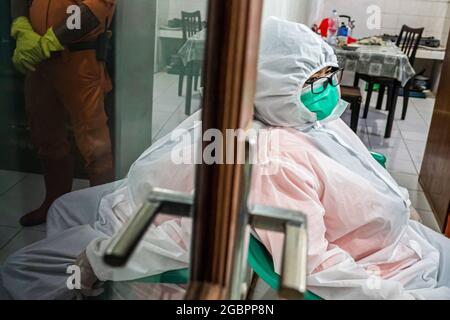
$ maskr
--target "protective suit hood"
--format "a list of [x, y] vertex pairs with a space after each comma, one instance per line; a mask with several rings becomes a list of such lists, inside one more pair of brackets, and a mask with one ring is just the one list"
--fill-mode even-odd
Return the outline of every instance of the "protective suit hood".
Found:
[[[313, 75], [325, 67], [338, 67], [337, 59], [333, 49], [305, 25], [299, 24], [270, 17], [263, 26], [260, 53], [256, 96], [255, 101], [255, 113], [256, 119], [268, 125], [280, 127], [294, 127], [300, 129], [311, 126], [317, 123], [317, 116], [306, 108], [301, 101], [302, 89], [307, 80]], [[332, 115], [320, 122], [328, 122], [339, 118], [349, 104], [341, 100]]]

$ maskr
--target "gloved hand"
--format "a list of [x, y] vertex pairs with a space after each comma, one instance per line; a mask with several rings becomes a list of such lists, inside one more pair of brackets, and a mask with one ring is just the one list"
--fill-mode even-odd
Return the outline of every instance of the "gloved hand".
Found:
[[27, 17], [20, 17], [15, 19], [12, 25], [11, 35], [17, 42], [13, 57], [13, 63], [17, 70], [23, 73], [27, 71], [33, 71], [35, 70], [34, 66], [40, 61], [42, 54], [42, 50], [40, 47], [39, 42], [41, 37], [39, 34], [35, 33]]
[[45, 57], [45, 59], [47, 59], [51, 57], [52, 52], [62, 51], [65, 49], [64, 48], [55, 34], [53, 28], [49, 28], [44, 36], [42, 36], [40, 41], [40, 45]]
[[11, 35], [17, 42], [13, 57], [13, 62], [15, 66], [20, 72], [25, 73], [28, 71], [35, 71], [35, 66], [41, 62], [51, 57], [52, 52], [64, 50], [64, 48], [59, 41], [54, 33], [52, 28], [49, 29], [46, 34], [42, 37], [34, 31], [30, 22], [27, 17], [20, 17], [15, 19], [12, 25]]
[[103, 293], [104, 289], [101, 286], [102, 284], [97, 277], [94, 272], [92, 268], [85, 252], [85, 250], [77, 259], [75, 263], [80, 269], [81, 275], [81, 287], [80, 292], [83, 296], [88, 297], [94, 297], [98, 296]]

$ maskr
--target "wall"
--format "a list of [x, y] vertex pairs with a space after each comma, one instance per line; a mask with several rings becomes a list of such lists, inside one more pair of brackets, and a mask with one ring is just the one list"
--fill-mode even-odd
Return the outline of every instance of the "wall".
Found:
[[265, 0], [264, 5], [263, 15], [263, 19], [267, 19], [268, 17], [273, 16], [284, 19], [301, 23], [307, 23], [309, 12], [309, 0]]
[[206, 3], [208, 3], [204, 0], [170, 0], [169, 17], [169, 19], [177, 18], [181, 18], [181, 11], [193, 12], [194, 11], [201, 10], [202, 20], [206, 20], [207, 18], [207, 8], [205, 4]]
[[[445, 44], [447, 40], [448, 30], [450, 26], [450, 17], [448, 11], [450, 0], [314, 0], [324, 2], [323, 10], [322, 12], [324, 17], [329, 15], [333, 9], [337, 9], [339, 14], [346, 14], [351, 16], [355, 19], [357, 24], [354, 36], [361, 37], [386, 33], [391, 34], [398, 34], [403, 24], [413, 27], [425, 27], [425, 36], [434, 36], [439, 39]], [[368, 18], [367, 9], [371, 5], [378, 5], [381, 9], [381, 29], [373, 30], [369, 30], [366, 23]]]
[[444, 43], [445, 43], [448, 41], [450, 29], [450, 3], [447, 9], [445, 20], [441, 38]]
[[166, 25], [169, 20], [176, 18], [181, 19], [181, 11], [191, 12], [199, 10], [201, 11], [202, 19], [204, 22], [207, 18], [207, 8], [205, 4], [208, 1], [204, 0], [158, 0], [158, 15], [159, 25]]

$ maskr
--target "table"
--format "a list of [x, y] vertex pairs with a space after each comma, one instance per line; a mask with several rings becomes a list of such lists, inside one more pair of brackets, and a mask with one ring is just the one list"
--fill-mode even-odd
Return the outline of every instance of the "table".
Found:
[[207, 30], [203, 29], [196, 34], [188, 39], [185, 44], [181, 47], [178, 53], [182, 60], [185, 66], [192, 61], [204, 61], [205, 47], [206, 36]]
[[427, 70], [426, 74], [431, 78], [431, 90], [436, 96], [437, 94], [441, 76], [443, 63], [445, 58], [446, 48], [441, 47], [439, 48], [433, 48], [419, 47], [416, 55], [416, 59], [415, 66], [418, 71], [423, 69]]
[[159, 37], [162, 38], [176, 39], [183, 40], [183, 32], [181, 28], [171, 28], [173, 29], [167, 28], [160, 28], [159, 33]]
[[362, 45], [360, 46], [355, 46], [356, 50], [355, 51], [338, 48], [335, 50], [339, 65], [347, 71], [379, 77], [393, 78], [398, 80], [402, 86], [405, 86], [408, 81], [417, 74], [411, 64], [407, 55], [394, 45], [383, 46], [367, 45]]

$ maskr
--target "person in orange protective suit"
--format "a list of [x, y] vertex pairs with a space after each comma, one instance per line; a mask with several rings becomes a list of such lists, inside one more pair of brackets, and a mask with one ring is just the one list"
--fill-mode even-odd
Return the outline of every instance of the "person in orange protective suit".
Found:
[[[112, 85], [101, 57], [102, 44], [115, 10], [115, 0], [11, 0], [11, 5], [13, 21], [11, 33], [17, 43], [13, 58], [13, 62], [17, 69], [26, 74], [25, 87], [26, 110], [29, 121], [33, 143], [37, 148], [39, 157], [43, 163], [46, 192], [46, 198], [38, 209], [22, 217], [20, 223], [24, 226], [31, 226], [45, 223], [48, 210], [54, 200], [71, 191], [73, 176], [73, 162], [67, 137], [65, 121], [68, 116], [74, 132], [76, 143], [84, 159], [91, 186], [107, 183], [113, 180], [113, 162], [110, 137], [104, 105], [104, 95], [112, 89]], [[68, 12], [77, 13], [77, 7], [80, 21], [79, 27], [71, 28], [67, 22], [72, 16]]]

